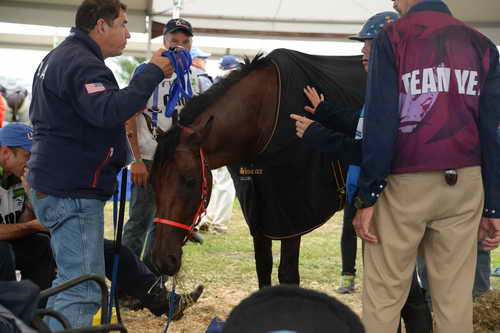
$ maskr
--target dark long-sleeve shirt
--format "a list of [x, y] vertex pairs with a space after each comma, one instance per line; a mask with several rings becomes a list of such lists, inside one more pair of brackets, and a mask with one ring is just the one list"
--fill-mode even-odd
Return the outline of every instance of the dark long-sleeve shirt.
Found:
[[355, 140], [354, 137], [355, 130], [360, 116], [361, 109], [357, 108], [336, 106], [326, 101], [319, 104], [315, 113], [309, 117], [314, 121], [306, 130], [302, 139], [310, 146], [322, 152], [329, 154], [332, 159], [340, 160], [348, 164], [360, 165], [361, 159], [361, 140]]
[[142, 109], [155, 88], [163, 80], [164, 75], [160, 68], [153, 64], [146, 65], [144, 71], [132, 79], [128, 87], [120, 89], [110, 69], [106, 66], [99, 46], [86, 32], [74, 28], [71, 35], [44, 58], [34, 77], [32, 102], [30, 108], [30, 118], [34, 128], [32, 153], [29, 163], [29, 182], [35, 190], [58, 197], [83, 198], [106, 200], [112, 195], [116, 182], [116, 174], [126, 163], [129, 154], [129, 150], [124, 127], [124, 122]]

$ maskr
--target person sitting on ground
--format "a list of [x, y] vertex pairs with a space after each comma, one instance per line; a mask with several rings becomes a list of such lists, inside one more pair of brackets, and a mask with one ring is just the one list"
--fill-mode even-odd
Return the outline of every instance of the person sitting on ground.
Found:
[[0, 332], [5, 333], [37, 333], [30, 326], [35, 316], [35, 311], [39, 303], [39, 298], [40, 288], [32, 282], [28, 280], [24, 280], [22, 281], [0, 281]]
[[[50, 245], [50, 237], [47, 229], [42, 226], [36, 218], [26, 195], [26, 191], [20, 179], [25, 171], [26, 164], [30, 156], [32, 131], [31, 127], [20, 123], [11, 123], [0, 129], [0, 167], [2, 168], [0, 188], [0, 280], [9, 281], [16, 281], [16, 270], [20, 270], [23, 279], [30, 279], [43, 290], [49, 288], [55, 276], [56, 269]], [[163, 286], [155, 284], [158, 279], [132, 252], [129, 248], [122, 246], [118, 273], [118, 286], [127, 294], [140, 300], [142, 304], [157, 316], [168, 313], [170, 294], [166, 292]], [[199, 286], [189, 294], [183, 294], [178, 296], [174, 319], [179, 319], [185, 310], [194, 304], [198, 299], [203, 291], [203, 287]], [[105, 240], [104, 245], [105, 271], [107, 277], [111, 280], [114, 256], [114, 241]]]

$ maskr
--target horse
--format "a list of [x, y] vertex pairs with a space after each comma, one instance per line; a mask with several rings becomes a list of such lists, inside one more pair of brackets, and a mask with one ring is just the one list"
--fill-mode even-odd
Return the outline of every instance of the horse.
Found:
[[[324, 161], [323, 157], [304, 145], [295, 135], [294, 126], [287, 113], [280, 115], [279, 108], [286, 104], [282, 94], [285, 85], [293, 86], [297, 78], [285, 79], [286, 65], [277, 63], [280, 58], [287, 59], [294, 55], [301, 57], [300, 53], [284, 50], [278, 50], [265, 57], [258, 55], [252, 60], [246, 58], [243, 66], [202, 94], [190, 100], [181, 113], [178, 124], [159, 138], [151, 173], [151, 180], [156, 194], [157, 214], [157, 227], [152, 252], [153, 263], [161, 273], [173, 276], [181, 269], [182, 247], [193, 231], [209, 201], [212, 182], [210, 170], [230, 164], [238, 196], [241, 202], [243, 192], [234, 171], [239, 169], [246, 170], [247, 162], [257, 161], [263, 168], [263, 172], [271, 171], [270, 182], [279, 174], [280, 163], [275, 153], [279, 151], [288, 151], [288, 169], [284, 182], [295, 183], [307, 178], [306, 170], [294, 170], [295, 166], [301, 163], [304, 169], [314, 155], [317, 161]], [[279, 283], [300, 284], [299, 257], [301, 235], [313, 230], [324, 223], [337, 211], [342, 209], [344, 201], [344, 187], [345, 166], [338, 161], [334, 163], [328, 162], [328, 178], [337, 177], [336, 185], [331, 192], [317, 192], [330, 196], [323, 206], [305, 214], [303, 218], [313, 222], [294, 233], [273, 237], [257, 229], [252, 230], [259, 289], [271, 285], [272, 262], [271, 239], [281, 239], [281, 254], [278, 275]], [[364, 92], [365, 75], [359, 57], [336, 57], [338, 62], [351, 66], [355, 63], [355, 70], [346, 71], [346, 80], [352, 80], [355, 92], [339, 93], [343, 88], [338, 84], [332, 84], [333, 88], [323, 89], [326, 97], [348, 104], [361, 105]], [[292, 205], [300, 206], [311, 205], [306, 199], [293, 200]], [[306, 103], [301, 89], [306, 85], [299, 82], [301, 86], [299, 93], [302, 103], [298, 110]], [[323, 57], [315, 56], [314, 61], [326, 61], [333, 57]], [[322, 176], [320, 183], [335, 182]], [[249, 219], [247, 208], [242, 206], [248, 224]], [[298, 188], [309, 187], [307, 181], [299, 184]], [[279, 142], [276, 149], [272, 148], [274, 142]], [[304, 155], [303, 163], [296, 159]], [[314, 75], [321, 76], [321, 69]], [[250, 200], [260, 206], [259, 201]], [[286, 133], [279, 137], [278, 132]]]

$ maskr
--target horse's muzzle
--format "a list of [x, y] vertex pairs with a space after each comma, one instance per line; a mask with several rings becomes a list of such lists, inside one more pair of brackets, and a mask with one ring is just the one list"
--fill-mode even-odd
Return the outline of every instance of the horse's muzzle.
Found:
[[166, 256], [160, 257], [155, 260], [155, 263], [160, 273], [165, 274], [169, 276], [173, 276], [177, 274], [180, 269], [181, 263], [181, 259], [174, 255], [168, 255]]

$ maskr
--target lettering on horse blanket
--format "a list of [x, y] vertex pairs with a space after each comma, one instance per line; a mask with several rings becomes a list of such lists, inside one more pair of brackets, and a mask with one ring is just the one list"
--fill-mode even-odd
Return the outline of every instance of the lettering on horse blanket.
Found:
[[337, 105], [359, 107], [363, 104], [366, 81], [366, 74], [361, 65], [361, 56], [338, 57], [310, 55], [290, 50], [278, 49], [268, 55], [278, 70], [280, 86], [280, 101], [276, 116], [275, 127], [271, 138], [257, 160], [230, 165], [229, 169], [232, 175], [245, 218], [253, 235], [258, 232], [274, 239], [288, 238], [307, 233], [322, 225], [337, 211], [343, 208], [345, 202], [344, 183], [346, 167], [337, 161], [332, 162], [331, 159], [305, 145], [295, 134], [295, 123], [288, 117], [292, 113], [305, 115], [304, 107], [308, 102], [302, 90], [307, 85], [315, 87], [324, 94], [326, 99]]

